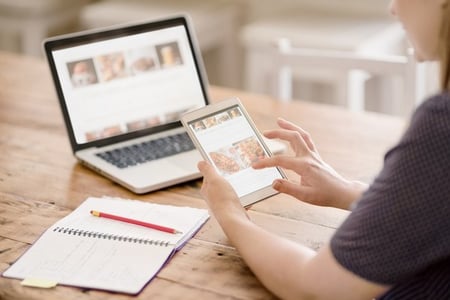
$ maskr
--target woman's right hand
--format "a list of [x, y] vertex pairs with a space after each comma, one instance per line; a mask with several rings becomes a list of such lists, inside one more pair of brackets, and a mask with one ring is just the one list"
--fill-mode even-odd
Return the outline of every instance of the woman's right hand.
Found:
[[309, 134], [301, 128], [292, 123], [280, 118], [277, 123], [281, 128], [264, 132], [265, 136], [270, 139], [277, 138], [289, 142], [294, 152], [294, 156], [288, 155], [278, 155], [260, 160], [253, 164], [254, 169], [259, 169], [269, 167], [279, 167], [291, 170], [301, 176], [299, 182], [293, 182], [283, 179], [278, 179], [274, 181], [273, 188], [280, 192], [288, 194], [302, 201], [313, 204], [323, 206], [330, 206], [345, 209], [349, 209], [354, 201], [360, 197], [362, 193], [367, 187], [367, 185], [356, 181], [348, 181], [340, 175], [330, 166], [322, 160]]

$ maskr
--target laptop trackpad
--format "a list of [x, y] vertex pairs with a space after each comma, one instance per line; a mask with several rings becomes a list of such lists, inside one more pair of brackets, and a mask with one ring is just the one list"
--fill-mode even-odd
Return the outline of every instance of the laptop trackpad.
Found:
[[197, 165], [197, 163], [201, 160], [203, 160], [199, 152], [197, 151], [190, 151], [192, 152], [181, 154], [183, 155], [178, 155], [174, 156], [167, 160], [171, 165], [175, 165], [173, 166], [187, 171], [190, 173], [194, 172], [198, 172]]
[[170, 181], [186, 177], [200, 177], [197, 167], [197, 163], [202, 159], [200, 155], [197, 151], [191, 151], [191, 152], [173, 156], [162, 159], [131, 168], [123, 173], [124, 178], [130, 178], [132, 182], [138, 186], [143, 186], [161, 183], [166, 181]]

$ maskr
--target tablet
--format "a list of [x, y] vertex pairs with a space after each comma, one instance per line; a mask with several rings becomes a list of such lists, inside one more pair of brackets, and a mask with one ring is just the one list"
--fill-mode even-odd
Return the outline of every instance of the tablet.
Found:
[[238, 195], [243, 206], [247, 206], [264, 199], [277, 193], [272, 187], [272, 182], [278, 178], [287, 178], [282, 170], [274, 167], [256, 170], [251, 167], [252, 162], [273, 155], [238, 98], [232, 98], [188, 112], [181, 117], [181, 121], [203, 158], [214, 166], [218, 173], [222, 175], [232, 186]]

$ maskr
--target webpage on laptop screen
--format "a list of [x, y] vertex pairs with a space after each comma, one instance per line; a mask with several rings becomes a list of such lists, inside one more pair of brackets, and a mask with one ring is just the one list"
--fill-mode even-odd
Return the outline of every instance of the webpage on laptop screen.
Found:
[[77, 143], [81, 144], [97, 140], [179, 120], [179, 117], [184, 111], [204, 105], [204, 97], [190, 46], [184, 27], [180, 26], [171, 28], [91, 43], [54, 51], [53, 56]]

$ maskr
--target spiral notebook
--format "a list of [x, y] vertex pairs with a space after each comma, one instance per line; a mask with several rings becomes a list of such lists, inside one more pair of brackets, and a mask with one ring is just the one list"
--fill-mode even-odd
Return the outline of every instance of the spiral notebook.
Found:
[[[149, 203], [136, 200], [121, 199], [104, 197], [100, 198], [90, 197], [71, 213], [48, 228], [32, 246], [8, 269], [1, 275], [5, 277], [72, 286], [112, 291], [130, 294], [138, 294], [159, 271], [172, 256], [179, 249], [196, 233], [209, 217], [207, 210], [188, 207], [181, 207]], [[174, 234], [110, 219], [94, 217], [90, 214], [90, 210], [97, 210], [173, 228], [182, 233]]]

